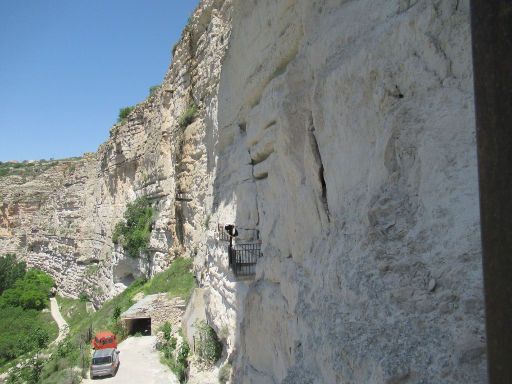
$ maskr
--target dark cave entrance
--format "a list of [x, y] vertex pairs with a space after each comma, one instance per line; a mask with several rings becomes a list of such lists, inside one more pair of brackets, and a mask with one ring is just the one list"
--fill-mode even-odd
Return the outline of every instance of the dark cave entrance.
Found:
[[144, 336], [151, 336], [151, 317], [145, 318], [136, 318], [124, 319], [125, 325], [129, 335], [140, 334]]

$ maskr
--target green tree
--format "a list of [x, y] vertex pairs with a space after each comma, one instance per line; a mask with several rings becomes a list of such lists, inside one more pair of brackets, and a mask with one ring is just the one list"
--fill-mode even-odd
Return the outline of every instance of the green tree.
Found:
[[0, 258], [0, 295], [7, 289], [12, 287], [17, 279], [21, 278], [25, 275], [26, 271], [26, 265], [24, 261], [19, 262], [16, 260], [16, 256], [13, 254], [8, 254]]
[[30, 269], [24, 276], [16, 281], [13, 287], [5, 290], [0, 298], [0, 307], [11, 306], [18, 306], [27, 309], [33, 309], [40, 310], [48, 306], [50, 292], [54, 283], [52, 278], [44, 272], [36, 269]]

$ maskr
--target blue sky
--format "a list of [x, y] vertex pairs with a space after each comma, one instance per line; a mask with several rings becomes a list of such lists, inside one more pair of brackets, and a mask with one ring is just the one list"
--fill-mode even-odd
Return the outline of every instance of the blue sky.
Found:
[[119, 108], [135, 104], [145, 99], [150, 86], [160, 84], [171, 60], [172, 48], [199, 0], [0, 0], [0, 161], [13, 160], [61, 158], [80, 155], [84, 152], [93, 151], [108, 138], [108, 131], [117, 118]]

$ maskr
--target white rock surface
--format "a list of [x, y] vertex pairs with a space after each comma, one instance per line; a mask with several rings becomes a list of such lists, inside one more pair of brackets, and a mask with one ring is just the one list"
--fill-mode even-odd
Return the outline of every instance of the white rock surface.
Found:
[[218, 330], [228, 323], [231, 331], [228, 351], [236, 366], [236, 383], [486, 383], [477, 181], [470, 47], [468, 1], [259, 1], [257, 7], [246, 1], [234, 1], [232, 40], [222, 69], [218, 109], [219, 140], [214, 183], [218, 220], [260, 230], [264, 253], [253, 284], [235, 283], [226, 268], [226, 250], [211, 240], [205, 285], [210, 285], [209, 317]]

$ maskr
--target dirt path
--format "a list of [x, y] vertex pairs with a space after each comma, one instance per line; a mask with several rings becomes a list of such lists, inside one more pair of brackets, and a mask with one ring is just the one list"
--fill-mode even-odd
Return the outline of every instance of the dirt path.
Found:
[[57, 339], [51, 343], [57, 344], [65, 338], [69, 331], [69, 327], [67, 323], [61, 314], [59, 308], [58, 303], [56, 299], [52, 297], [50, 300], [50, 304], [51, 314], [53, 318], [57, 324], [59, 329], [59, 333]]
[[145, 337], [131, 337], [119, 344], [118, 348], [120, 352], [120, 366], [115, 377], [109, 377], [94, 379], [86, 379], [81, 383], [112, 384], [179, 384], [178, 380], [168, 367], [160, 363], [160, 353], [154, 347], [157, 338], [153, 336], [147, 336]]

